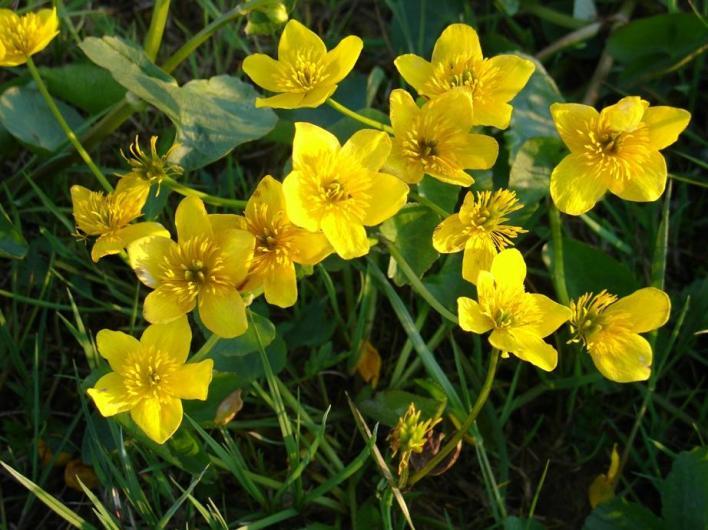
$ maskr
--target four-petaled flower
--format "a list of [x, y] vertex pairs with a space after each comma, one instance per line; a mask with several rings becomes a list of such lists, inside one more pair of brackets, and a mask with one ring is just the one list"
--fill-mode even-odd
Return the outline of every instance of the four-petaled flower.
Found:
[[146, 285], [154, 289], [145, 299], [143, 308], [145, 319], [152, 323], [165, 323], [180, 317], [191, 311], [198, 305], [200, 318], [207, 328], [220, 337], [231, 338], [242, 334], [248, 329], [245, 304], [238, 289], [246, 278], [253, 255], [255, 240], [252, 234], [238, 228], [238, 221], [235, 215], [208, 215], [201, 199], [192, 196], [182, 200], [176, 211], [175, 220], [178, 242], [162, 237], [147, 237], [134, 242], [128, 248], [130, 263], [140, 280]]
[[321, 230], [339, 256], [345, 259], [351, 259], [367, 254], [369, 247], [365, 226], [375, 226], [397, 213], [407, 200], [408, 186], [397, 177], [379, 171], [390, 153], [391, 143], [387, 133], [367, 129], [358, 131], [342, 146], [333, 134], [310, 123], [295, 123], [296, 130], [293, 145], [293, 171], [284, 179], [283, 186], [288, 216], [293, 223], [313, 232]]
[[473, 105], [469, 94], [462, 90], [452, 91], [427, 102], [420, 109], [409, 93], [402, 89], [395, 89], [390, 96], [390, 117], [395, 136], [391, 154], [384, 168], [408, 183], [418, 183], [426, 173], [443, 182], [467, 187], [473, 183], [473, 178], [463, 170], [467, 169], [487, 169], [493, 166], [498, 154], [498, 145], [495, 139], [489, 136], [469, 132], [473, 122]]
[[645, 202], [657, 200], [665, 189], [667, 174], [666, 162], [660, 151], [675, 142], [680, 134], [688, 125], [691, 115], [687, 110], [665, 106], [650, 107], [648, 102], [636, 96], [629, 96], [599, 112], [590, 106], [571, 103], [556, 103], [551, 106], [551, 112], [557, 129], [563, 141], [571, 152], [553, 169], [550, 186], [551, 196], [560, 211], [573, 215], [580, 215], [590, 210], [607, 190], [625, 200]]
[[467, 192], [459, 212], [444, 219], [433, 231], [433, 246], [440, 253], [452, 253], [464, 250], [462, 269], [463, 279], [475, 284], [480, 270], [489, 270], [494, 258], [499, 252], [512, 244], [511, 240], [526, 231], [519, 227], [505, 224], [509, 214], [523, 207], [517, 200], [515, 192], [505, 189], [477, 192], [476, 199], [472, 192]]
[[289, 307], [295, 304], [297, 297], [297, 284], [294, 264], [311, 265], [317, 264], [333, 251], [325, 236], [320, 232], [310, 232], [291, 223], [287, 215], [282, 184], [270, 176], [266, 176], [260, 182], [247, 204], [243, 217], [239, 216], [240, 227], [254, 235], [256, 241], [254, 255], [246, 283], [242, 286], [242, 290], [247, 291], [262, 288], [268, 303], [283, 307]]
[[104, 329], [99, 332], [96, 339], [98, 351], [108, 362], [113, 371], [100, 378], [88, 392], [101, 414], [105, 417], [127, 412], [143, 432], [156, 443], [161, 444], [171, 437], [178, 428], [183, 418], [182, 399], [206, 400], [209, 386], [212, 378], [213, 361], [209, 359], [194, 363], [187, 363], [192, 336], [187, 317], [183, 316], [167, 324], [153, 325], [147, 327], [139, 340], [122, 332]]
[[463, 330], [481, 334], [491, 331], [488, 342], [504, 354], [510, 353], [546, 371], [552, 371], [557, 366], [557, 350], [543, 340], [571, 317], [570, 309], [553, 301], [544, 295], [527, 293], [524, 287], [524, 282], [526, 275], [526, 265], [520, 252], [515, 249], [506, 249], [498, 254], [493, 260], [490, 271], [481, 271], [477, 279], [478, 301], [463, 297], [458, 298], [459, 325]]
[[256, 98], [256, 107], [286, 108], [317, 107], [326, 101], [335, 91], [339, 82], [343, 80], [353, 68], [363, 48], [363, 41], [357, 36], [347, 36], [329, 53], [320, 37], [296, 20], [290, 20], [284, 28], [278, 47], [278, 61], [264, 54], [254, 54], [244, 58], [242, 69], [256, 84], [278, 95], [267, 98]]
[[508, 128], [513, 108], [509, 103], [527, 83], [535, 68], [532, 61], [513, 55], [501, 55], [491, 58], [484, 58], [477, 33], [471, 26], [457, 23], [447, 27], [436, 42], [432, 55], [431, 63], [413, 54], [406, 54], [398, 57], [395, 61], [395, 65], [402, 77], [422, 96], [433, 98], [454, 89], [462, 87], [472, 96], [474, 107], [474, 124], [492, 126], [502, 129]]
[[657, 329], [666, 323], [670, 315], [671, 305], [668, 295], [659, 289], [648, 287], [636, 291], [631, 295], [618, 299], [616, 295], [603, 291], [596, 295], [586, 293], [571, 303], [570, 327], [574, 335], [572, 341], [581, 342], [586, 346], [597, 369], [607, 378], [613, 381], [622, 383], [646, 380], [650, 376], [653, 353], [650, 343], [640, 335]]
[[10, 9], [0, 9], [0, 66], [10, 67], [24, 64], [29, 57], [43, 50], [59, 33], [59, 20], [57, 16], [56, 7], [52, 9], [41, 9], [36, 12], [30, 12], [20, 16]]

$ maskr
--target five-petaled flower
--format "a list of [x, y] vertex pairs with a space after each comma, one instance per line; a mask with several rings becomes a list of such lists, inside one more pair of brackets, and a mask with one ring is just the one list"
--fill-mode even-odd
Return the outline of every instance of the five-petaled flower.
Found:
[[145, 187], [133, 186], [121, 181], [115, 191], [106, 194], [92, 191], [79, 185], [72, 186], [70, 191], [73, 205], [73, 214], [79, 231], [89, 236], [98, 236], [91, 252], [92, 261], [96, 262], [104, 256], [119, 253], [134, 241], [147, 236], [156, 236], [169, 237], [169, 232], [158, 222], [144, 222], [128, 224], [132, 221], [141, 216], [143, 207], [147, 199], [148, 191]]
[[252, 234], [238, 228], [238, 221], [235, 215], [221, 214], [208, 215], [201, 199], [192, 196], [182, 200], [176, 211], [175, 219], [178, 241], [154, 236], [135, 241], [128, 248], [130, 263], [140, 280], [146, 285], [154, 289], [145, 299], [143, 308], [145, 319], [152, 323], [166, 323], [182, 316], [191, 311], [198, 305], [200, 318], [207, 328], [220, 337], [230, 338], [240, 335], [246, 331], [248, 325], [244, 301], [238, 289], [245, 280], [252, 260], [255, 242]]
[[451, 91], [425, 103], [422, 108], [418, 107], [410, 94], [402, 89], [395, 89], [390, 96], [390, 117], [395, 136], [391, 154], [384, 168], [408, 183], [418, 183], [426, 173], [443, 182], [463, 186], [470, 186], [475, 181], [464, 169], [490, 169], [497, 159], [499, 147], [495, 139], [489, 136], [469, 132], [473, 124], [473, 105], [469, 94], [462, 90]]
[[509, 214], [523, 207], [517, 200], [515, 192], [504, 189], [500, 190], [477, 192], [476, 199], [472, 192], [467, 192], [459, 212], [444, 219], [433, 231], [433, 246], [440, 253], [452, 253], [464, 250], [462, 269], [463, 279], [475, 284], [480, 270], [489, 270], [494, 258], [499, 252], [512, 244], [512, 239], [526, 231], [519, 227], [505, 224]]
[[291, 223], [287, 215], [282, 184], [270, 176], [266, 176], [260, 182], [247, 204], [243, 217], [239, 216], [240, 227], [254, 235], [256, 241], [254, 255], [246, 283], [241, 288], [245, 291], [263, 289], [267, 302], [282, 307], [289, 307], [295, 304], [297, 297], [297, 282], [294, 264], [313, 265], [321, 261], [333, 250], [322, 232], [310, 232]]
[[0, 9], [0, 66], [10, 67], [24, 64], [29, 57], [43, 50], [59, 33], [59, 20], [57, 16], [56, 7], [52, 9], [42, 9], [38, 11], [20, 15], [9, 9]]
[[551, 112], [558, 132], [571, 153], [564, 158], [552, 172], [550, 188], [553, 201], [561, 212], [573, 215], [579, 215], [590, 210], [607, 190], [625, 200], [644, 202], [657, 200], [664, 191], [667, 177], [667, 166], [664, 158], [659, 151], [674, 143], [690, 121], [691, 113], [682, 109], [665, 106], [650, 107], [648, 102], [636, 96], [629, 96], [599, 112], [587, 105], [568, 103], [556, 103], [551, 106]]
[[544, 295], [527, 293], [524, 287], [524, 282], [526, 275], [526, 265], [520, 252], [515, 249], [505, 249], [493, 259], [490, 271], [481, 271], [477, 279], [478, 301], [463, 297], [458, 298], [458, 308], [459, 324], [463, 330], [481, 334], [491, 331], [489, 342], [503, 354], [510, 353], [546, 371], [552, 371], [557, 366], [557, 350], [543, 340], [571, 317], [570, 309], [553, 301]]
[[351, 259], [367, 254], [369, 247], [365, 226], [375, 226], [397, 213], [407, 200], [408, 186], [397, 177], [379, 171], [390, 154], [391, 143], [387, 133], [367, 129], [358, 131], [342, 146], [333, 134], [312, 124], [299, 122], [295, 124], [296, 130], [293, 145], [293, 171], [284, 179], [283, 186], [288, 216], [293, 223], [313, 232], [321, 230], [338, 255], [345, 259]]
[[406, 54], [398, 57], [395, 61], [395, 65], [401, 75], [420, 95], [432, 98], [462, 86], [472, 97], [474, 106], [474, 124], [493, 126], [502, 129], [508, 128], [513, 108], [509, 103], [527, 83], [535, 68], [531, 61], [514, 55], [501, 55], [491, 58], [484, 58], [476, 31], [468, 25], [458, 23], [447, 26], [435, 44], [431, 62], [413, 54]]
[[88, 392], [102, 415], [106, 417], [127, 412], [143, 432], [156, 443], [161, 444], [171, 437], [178, 428], [183, 418], [182, 399], [206, 400], [209, 386], [212, 378], [213, 361], [209, 359], [194, 363], [187, 363], [192, 336], [187, 317], [183, 316], [167, 324], [152, 325], [147, 327], [139, 340], [122, 332], [104, 329], [99, 332], [96, 339], [99, 353], [107, 360], [113, 371], [100, 378]]
[[257, 98], [256, 107], [286, 108], [317, 107], [326, 101], [335, 91], [339, 82], [343, 80], [353, 68], [363, 48], [363, 41], [357, 36], [347, 36], [329, 53], [320, 37], [296, 20], [292, 20], [287, 23], [281, 37], [278, 48], [278, 61], [264, 54], [254, 54], [245, 58], [242, 67], [244, 71], [256, 84], [278, 95], [267, 98]]
[[607, 378], [613, 381], [622, 383], [646, 380], [650, 376], [653, 353], [650, 343], [639, 334], [656, 330], [667, 322], [670, 314], [671, 304], [668, 295], [661, 290], [651, 287], [636, 290], [632, 295], [621, 298], [604, 291], [596, 295], [586, 293], [570, 304], [572, 315], [570, 319], [571, 330], [574, 334], [573, 341], [581, 342], [586, 346], [597, 369]]

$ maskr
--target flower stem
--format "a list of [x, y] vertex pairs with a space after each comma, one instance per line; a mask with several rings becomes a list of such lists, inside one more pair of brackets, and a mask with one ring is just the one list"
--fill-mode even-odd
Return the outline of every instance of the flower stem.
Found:
[[562, 223], [560, 213], [554, 204], [550, 204], [548, 212], [552, 235], [553, 243], [553, 274], [552, 278], [559, 301], [564, 305], [568, 305], [569, 299], [565, 277], [562, 229]]
[[187, 185], [180, 183], [169, 177], [164, 177], [160, 183], [175, 192], [186, 197], [195, 196], [201, 199], [206, 203], [217, 206], [229, 207], [240, 210], [244, 209], [247, 203], [245, 200], [231, 199], [214, 196], [194, 189]]
[[27, 57], [27, 66], [39, 90], [56, 120], [71, 143], [75, 148], [83, 160], [106, 191], [111, 192], [113, 188], [101, 171], [95, 164], [88, 153], [84, 148], [71, 128], [64, 118], [42, 79], [38, 70], [31, 57]]
[[327, 104], [342, 114], [363, 124], [388, 133], [392, 135], [394, 134], [393, 128], [377, 120], [369, 118], [352, 110], [331, 98], [326, 100]]
[[153, 62], [157, 56], [161, 44], [166, 23], [169, 12], [171, 0], [156, 0], [154, 5], [149, 28], [145, 39], [144, 48], [146, 54]]
[[481, 411], [489, 396], [495, 376], [500, 352], [495, 347], [491, 353], [489, 364], [485, 380], [475, 402], [465, 420], [452, 438], [441, 448], [439, 452], [428, 461], [425, 466], [412, 475], [407, 486], [412, 486], [431, 472], [451, 453], [473, 424]]

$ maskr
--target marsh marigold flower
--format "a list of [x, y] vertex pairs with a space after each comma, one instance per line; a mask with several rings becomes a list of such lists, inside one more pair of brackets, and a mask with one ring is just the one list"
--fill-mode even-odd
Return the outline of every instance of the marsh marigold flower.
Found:
[[450, 92], [429, 101], [419, 108], [409, 93], [401, 88], [392, 92], [390, 99], [390, 115], [394, 135], [392, 152], [384, 168], [408, 183], [418, 183], [426, 173], [443, 182], [463, 186], [470, 186], [475, 180], [463, 170], [468, 169], [488, 169], [495, 163], [498, 153], [498, 145], [495, 139], [489, 136], [469, 132], [473, 122], [472, 100], [467, 92], [459, 90]]
[[212, 376], [213, 363], [210, 359], [194, 363], [186, 363], [190, 348], [192, 334], [186, 317], [182, 316], [167, 324], [153, 325], [147, 327], [139, 340], [120, 331], [101, 330], [96, 337], [98, 351], [108, 362], [113, 371], [100, 378], [88, 392], [101, 414], [105, 417], [127, 412], [143, 432], [156, 443], [162, 444], [174, 434], [182, 421], [183, 413], [181, 400], [186, 399], [206, 400]]
[[630, 295], [619, 299], [616, 295], [603, 291], [596, 295], [587, 293], [570, 303], [571, 311], [570, 325], [574, 341], [584, 343], [596, 367], [606, 378], [619, 383], [647, 380], [650, 376], [653, 353], [650, 343], [638, 334], [653, 331], [664, 325], [669, 318], [671, 306], [669, 296], [659, 289], [648, 287], [636, 291]]
[[119, 253], [134, 241], [143, 237], [153, 236], [169, 237], [169, 233], [160, 223], [152, 222], [129, 223], [142, 215], [142, 209], [147, 199], [147, 189], [128, 185], [128, 183], [120, 183], [115, 191], [109, 193], [95, 192], [78, 185], [71, 186], [73, 213], [79, 231], [88, 236], [98, 236], [91, 252], [92, 261], [96, 262], [105, 256]]
[[520, 252], [515, 249], [505, 249], [493, 258], [490, 271], [481, 271], [477, 279], [478, 301], [463, 297], [458, 298], [458, 308], [459, 324], [463, 330], [481, 334], [491, 331], [489, 343], [504, 354], [509, 353], [546, 371], [552, 371], [557, 366], [557, 352], [554, 347], [542, 340], [569, 319], [571, 312], [568, 308], [553, 301], [544, 295], [527, 293], [524, 287], [524, 282], [526, 275], [526, 265]]
[[491, 58], [484, 58], [477, 33], [472, 27], [461, 23], [449, 25], [443, 32], [434, 46], [431, 62], [413, 54], [406, 54], [398, 57], [395, 61], [395, 65], [402, 77], [422, 96], [432, 98], [462, 86], [472, 97], [474, 108], [474, 124], [493, 126], [502, 129], [508, 128], [513, 108], [509, 103], [527, 83], [535, 68], [534, 64], [530, 61], [514, 55], [501, 55]]
[[400, 453], [399, 458], [398, 474], [402, 475], [408, 466], [411, 457], [413, 453], [419, 454], [423, 452], [425, 445], [432, 430], [441, 420], [441, 418], [421, 420], [421, 411], [416, 408], [415, 404], [411, 402], [405, 414], [399, 418], [397, 424], [389, 436], [390, 446], [394, 457]]
[[19, 15], [8, 9], [0, 9], [0, 66], [10, 67], [24, 64], [29, 57], [43, 50], [59, 33], [59, 20], [57, 16], [56, 8], [52, 9], [41, 9], [36, 12], [30, 12], [24, 15]]
[[146, 320], [152, 323], [166, 323], [183, 316], [198, 306], [200, 319], [208, 329], [220, 337], [231, 338], [242, 334], [248, 329], [245, 304], [238, 289], [245, 280], [252, 260], [255, 241], [252, 234], [238, 228], [238, 221], [235, 215], [208, 215], [202, 201], [196, 197], [186, 197], [178, 206], [175, 216], [178, 242], [162, 237], [148, 237], [134, 242], [128, 248], [130, 263], [140, 280], [146, 285], [154, 289], [145, 299], [143, 309]]
[[625, 200], [644, 202], [657, 200], [665, 189], [667, 174], [666, 161], [659, 151], [674, 143], [690, 121], [690, 113], [682, 109], [665, 106], [650, 107], [648, 102], [635, 96], [625, 98], [599, 112], [587, 105], [568, 103], [554, 103], [550, 108], [557, 130], [570, 152], [554, 169], [551, 176], [550, 190], [554, 202], [560, 211], [573, 215], [579, 215], [590, 210], [607, 190]]
[[300, 122], [295, 124], [296, 129], [293, 145], [293, 171], [284, 179], [283, 186], [288, 216], [294, 224], [313, 232], [321, 230], [339, 256], [345, 259], [352, 259], [369, 253], [369, 246], [365, 226], [375, 226], [396, 214], [407, 200], [408, 186], [395, 176], [379, 172], [390, 152], [391, 143], [387, 133], [371, 130], [359, 130], [342, 147], [334, 135], [323, 129], [312, 124]]
[[464, 250], [462, 269], [463, 279], [475, 284], [480, 270], [490, 270], [493, 259], [499, 252], [512, 244], [512, 240], [519, 234], [525, 232], [522, 228], [505, 224], [509, 214], [523, 207], [517, 200], [515, 192], [504, 189], [500, 190], [477, 192], [476, 196], [471, 192], [467, 192], [459, 212], [448, 217], [437, 226], [433, 233], [433, 246], [440, 253], [452, 253]]
[[132, 185], [141, 185], [149, 188], [153, 183], [158, 185], [166, 178], [173, 178], [179, 176], [183, 173], [183, 168], [179, 165], [170, 161], [170, 156], [179, 145], [174, 143], [163, 155], [158, 154], [157, 147], [158, 137], [153, 135], [150, 139], [150, 148], [149, 152], [144, 151], [140, 145], [139, 139], [136, 135], [134, 142], [129, 147], [129, 154], [127, 157], [121, 148], [121, 155], [128, 164], [131, 169], [120, 177]]
[[277, 93], [274, 97], [256, 99], [256, 107], [287, 108], [316, 107], [325, 102], [335, 91], [339, 82], [343, 80], [353, 68], [363, 48], [363, 41], [357, 36], [347, 36], [333, 49], [328, 52], [324, 43], [317, 35], [296, 20], [291, 20], [285, 26], [278, 47], [278, 61], [264, 54], [253, 54], [244, 59], [242, 68], [254, 83], [269, 91]]
[[254, 235], [256, 241], [253, 259], [246, 283], [242, 286], [242, 290], [247, 291], [262, 288], [268, 303], [283, 307], [289, 307], [295, 304], [297, 297], [297, 284], [294, 264], [313, 265], [321, 261], [333, 250], [322, 232], [310, 232], [291, 223], [287, 215], [282, 184], [270, 176], [266, 176], [260, 182], [247, 204], [243, 217], [239, 216], [240, 227]]

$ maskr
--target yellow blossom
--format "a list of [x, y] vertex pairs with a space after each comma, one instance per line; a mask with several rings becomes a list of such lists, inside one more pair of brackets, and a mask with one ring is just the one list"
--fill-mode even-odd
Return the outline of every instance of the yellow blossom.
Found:
[[671, 307], [670, 299], [666, 293], [653, 287], [636, 290], [632, 295], [620, 298], [603, 290], [598, 294], [587, 293], [570, 303], [571, 312], [570, 325], [574, 336], [572, 340], [584, 343], [596, 367], [606, 378], [619, 383], [647, 380], [650, 376], [653, 353], [650, 343], [638, 334], [653, 331], [664, 325], [669, 318]]
[[459, 325], [464, 330], [480, 334], [490, 331], [489, 343], [503, 353], [510, 353], [546, 371], [552, 371], [557, 366], [557, 352], [554, 347], [542, 340], [570, 318], [571, 313], [568, 308], [553, 301], [544, 295], [527, 293], [524, 287], [524, 282], [526, 275], [526, 265], [520, 252], [515, 249], [506, 249], [495, 256], [492, 262], [490, 271], [481, 271], [477, 279], [478, 301], [463, 297], [458, 298]]
[[408, 186], [396, 177], [379, 171], [390, 153], [391, 143], [387, 133], [367, 129], [358, 131], [342, 146], [334, 135], [323, 129], [312, 124], [299, 122], [294, 125], [296, 129], [293, 145], [293, 171], [284, 179], [283, 186], [288, 216], [293, 223], [313, 232], [321, 230], [339, 256], [345, 259], [352, 259], [369, 253], [369, 246], [365, 226], [375, 226], [397, 213], [406, 202]]
[[30, 12], [24, 15], [19, 15], [9, 9], [0, 9], [0, 66], [10, 67], [24, 64], [29, 57], [43, 50], [59, 33], [59, 20], [57, 16], [56, 8], [52, 9], [41, 9], [36, 12]]
[[179, 144], [174, 144], [161, 156], [157, 151], [158, 136], [151, 136], [150, 141], [150, 151], [146, 153], [140, 146], [138, 135], [134, 141], [129, 147], [129, 156], [126, 156], [121, 148], [121, 155], [130, 167], [129, 173], [122, 175], [122, 179], [135, 185], [142, 185], [149, 188], [153, 184], [160, 184], [164, 178], [173, 178], [182, 174], [183, 170], [181, 166], [168, 160]]
[[588, 491], [589, 502], [593, 508], [613, 498], [619, 471], [620, 457], [615, 443], [612, 449], [610, 463], [607, 474], [601, 474], [596, 477], [591, 484]]
[[501, 251], [512, 244], [511, 240], [521, 233], [526, 232], [522, 228], [505, 224], [509, 214], [523, 207], [517, 200], [515, 192], [504, 189], [492, 192], [488, 191], [477, 192], [476, 199], [472, 192], [467, 193], [459, 212], [448, 217], [437, 226], [433, 234], [433, 246], [440, 253], [452, 253], [464, 250], [462, 269], [463, 279], [475, 284], [480, 270], [489, 270], [494, 257]]
[[134, 242], [128, 248], [130, 262], [138, 277], [146, 285], [154, 289], [145, 299], [143, 308], [145, 319], [152, 323], [165, 323], [178, 318], [193, 310], [198, 305], [200, 318], [207, 328], [220, 337], [230, 338], [243, 334], [247, 328], [247, 321], [245, 303], [238, 289], [246, 278], [253, 255], [255, 241], [253, 235], [239, 228], [238, 216], [225, 214], [208, 215], [202, 201], [193, 196], [183, 199], [176, 210], [175, 219], [178, 242], [162, 237], [148, 237]]
[[401, 75], [420, 95], [432, 98], [462, 86], [472, 96], [474, 107], [474, 124], [493, 126], [502, 129], [508, 128], [513, 108], [509, 103], [526, 84], [535, 68], [533, 62], [514, 55], [501, 55], [491, 58], [484, 58], [476, 31], [468, 25], [457, 23], [447, 27], [436, 42], [432, 55], [431, 63], [413, 54], [400, 55], [395, 61], [395, 65]]
[[432, 430], [441, 420], [441, 418], [421, 420], [421, 411], [416, 408], [415, 404], [411, 402], [405, 414], [400, 417], [397, 424], [389, 436], [390, 445], [394, 457], [400, 452], [399, 461], [398, 474], [402, 476], [408, 466], [410, 458], [413, 453], [419, 454], [423, 452], [425, 445]]
[[258, 85], [267, 90], [278, 94], [273, 97], [256, 99], [256, 107], [288, 108], [317, 107], [323, 103], [335, 92], [338, 83], [342, 81], [354, 67], [363, 47], [363, 41], [357, 36], [347, 36], [333, 49], [328, 52], [324, 43], [317, 35], [296, 20], [290, 20], [286, 25], [281, 37], [278, 48], [278, 61], [264, 54], [254, 54], [245, 58], [242, 67], [244, 72]]
[[79, 231], [89, 236], [99, 236], [92, 249], [91, 256], [94, 262], [107, 255], [119, 253], [135, 240], [149, 236], [169, 237], [169, 233], [160, 223], [154, 222], [129, 223], [141, 216], [143, 207], [147, 199], [147, 188], [129, 186], [127, 182], [119, 184], [115, 191], [107, 194], [91, 191], [79, 185], [71, 186], [71, 193], [74, 217]]
[[256, 241], [254, 255], [246, 283], [242, 286], [242, 290], [247, 291], [262, 288], [268, 303], [283, 307], [289, 307], [295, 304], [297, 297], [297, 284], [294, 264], [313, 265], [319, 262], [332, 252], [332, 248], [325, 237], [321, 232], [311, 232], [291, 224], [286, 211], [285, 199], [282, 189], [282, 184], [270, 176], [266, 176], [260, 182], [247, 204], [244, 217], [239, 216], [240, 227], [254, 235]]
[[648, 102], [636, 96], [629, 96], [599, 112], [592, 107], [580, 104], [554, 103], [550, 108], [557, 130], [570, 152], [552, 171], [550, 188], [553, 201], [561, 212], [573, 215], [579, 215], [590, 210], [607, 190], [625, 200], [644, 202], [657, 200], [665, 189], [667, 174], [666, 161], [659, 151], [676, 142], [680, 133], [688, 126], [691, 115], [687, 110], [665, 106], [650, 107]]
[[492, 137], [468, 132], [473, 125], [473, 111], [472, 100], [467, 92], [460, 90], [452, 91], [429, 101], [419, 108], [409, 93], [401, 88], [392, 92], [390, 99], [390, 117], [395, 136], [391, 155], [384, 168], [408, 183], [418, 183], [426, 173], [441, 181], [466, 187], [473, 183], [473, 178], [463, 170], [467, 169], [488, 169], [495, 163], [498, 153], [498, 144]]
[[182, 316], [167, 324], [152, 325], [147, 327], [139, 340], [122, 332], [104, 329], [99, 332], [96, 338], [98, 351], [108, 362], [113, 371], [100, 378], [88, 392], [101, 414], [105, 417], [127, 412], [143, 432], [156, 443], [163, 444], [178, 428], [183, 418], [182, 399], [206, 400], [209, 386], [212, 378], [213, 361], [209, 359], [194, 363], [186, 363], [190, 348], [192, 334], [186, 317]]

